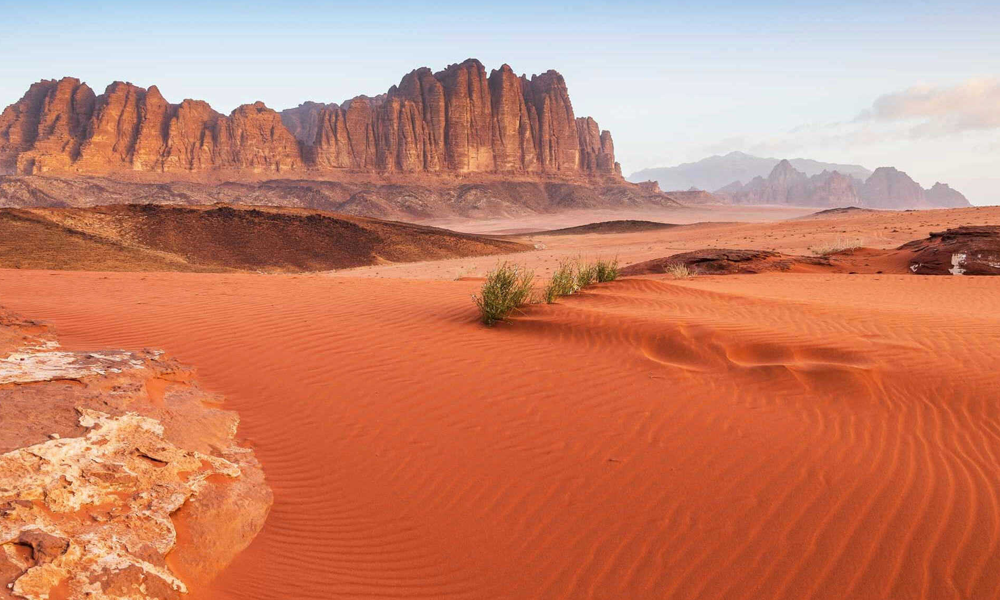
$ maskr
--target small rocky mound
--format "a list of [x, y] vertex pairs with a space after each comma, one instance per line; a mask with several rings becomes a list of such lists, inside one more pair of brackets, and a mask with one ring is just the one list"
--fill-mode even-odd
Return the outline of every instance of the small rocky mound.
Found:
[[848, 207], [831, 208], [806, 215], [798, 218], [801, 219], [824, 218], [864, 214], [878, 212], [877, 210], [864, 208], [853, 206], [846, 206]]
[[[41, 325], [0, 311], [0, 598], [92, 600], [179, 599], [191, 583], [206, 583], [248, 545], [263, 525], [273, 498], [252, 451], [235, 443], [238, 415], [218, 408], [219, 399], [199, 389], [191, 380], [191, 372], [154, 351], [66, 352]], [[186, 533], [183, 543], [178, 543], [178, 523]]]
[[911, 272], [923, 275], [1000, 275], [1000, 226], [963, 226], [940, 232], [932, 232], [927, 239], [911, 241], [898, 249], [913, 252], [909, 267]]
[[703, 249], [651, 260], [622, 268], [621, 275], [628, 276], [658, 274], [668, 273], [673, 266], [680, 265], [684, 266], [693, 274], [750, 274], [771, 271], [787, 271], [797, 264], [806, 264], [820, 266], [830, 266], [830, 260], [824, 257], [805, 257], [784, 255], [776, 252], [761, 250], [729, 249]]
[[679, 225], [641, 220], [614, 220], [610, 221], [592, 223], [583, 225], [539, 232], [532, 235], [572, 235], [595, 234], [612, 234], [642, 232], [673, 228]]

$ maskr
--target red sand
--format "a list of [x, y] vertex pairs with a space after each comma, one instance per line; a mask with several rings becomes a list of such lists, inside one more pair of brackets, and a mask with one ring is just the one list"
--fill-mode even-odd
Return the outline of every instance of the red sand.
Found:
[[1000, 596], [1000, 421], [998, 355], [1000, 347], [1000, 281], [990, 278], [789, 274], [698, 278], [681, 282], [635, 279], [605, 284], [491, 330], [478, 326], [469, 297], [477, 282], [385, 280], [305, 276], [1, 272], [1, 302], [18, 312], [52, 321], [69, 347], [158, 346], [199, 369], [199, 379], [242, 415], [241, 433], [255, 446], [275, 493], [275, 507], [261, 535], [200, 598], [771, 598], [995, 598]]
[[[250, 598], [761, 599], [1000, 599], [1000, 278], [794, 273], [620, 280], [527, 312], [512, 323], [489, 330], [478, 324], [470, 296], [478, 281], [450, 281], [457, 273], [476, 274], [497, 261], [492, 258], [366, 268], [335, 276], [0, 272], [0, 303], [27, 316], [52, 320], [65, 344], [74, 348], [158, 346], [198, 369], [201, 384], [223, 394], [242, 418], [240, 433], [254, 445], [276, 497], [264, 531], [210, 588], [193, 592], [196, 600]], [[619, 254], [625, 264], [705, 246], [768, 248], [797, 253], [840, 236], [862, 235], [884, 249], [950, 226], [998, 222], [1000, 209], [965, 209], [766, 224], [710, 225], [638, 234], [544, 238], [547, 248], [515, 257], [542, 270], [566, 256]]]

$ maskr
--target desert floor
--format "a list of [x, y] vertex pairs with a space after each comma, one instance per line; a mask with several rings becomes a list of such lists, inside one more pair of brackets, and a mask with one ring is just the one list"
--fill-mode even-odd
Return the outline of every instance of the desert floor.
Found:
[[[0, 271], [0, 303], [27, 316], [49, 320], [70, 349], [158, 347], [198, 368], [201, 385], [222, 394], [241, 417], [240, 436], [254, 446], [275, 494], [275, 505], [262, 533], [217, 580], [193, 590], [192, 598], [272, 598], [741, 599], [874, 598], [983, 599], [1000, 595], [1000, 278], [780, 273], [729, 276], [628, 278], [597, 286], [552, 305], [531, 306], [511, 322], [489, 329], [479, 325], [470, 296], [496, 257], [372, 267], [307, 276]], [[564, 258], [617, 255], [624, 264], [703, 247], [762, 248], [801, 253], [844, 236], [884, 249], [960, 224], [1000, 224], [1000, 207], [944, 211], [862, 214], [823, 219], [711, 224], [623, 235], [527, 236], [539, 249], [507, 257], [545, 272]], [[488, 223], [489, 231], [537, 230], [539, 222]]]

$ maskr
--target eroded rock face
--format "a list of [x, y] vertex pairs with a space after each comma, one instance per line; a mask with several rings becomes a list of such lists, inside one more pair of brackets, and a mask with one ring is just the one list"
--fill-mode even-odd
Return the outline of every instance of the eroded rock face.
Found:
[[[187, 592], [186, 585], [168, 570], [162, 560], [177, 541], [170, 515], [203, 489], [210, 475], [240, 476], [239, 466], [222, 458], [182, 450], [163, 439], [163, 426], [156, 420], [131, 414], [116, 417], [86, 409], [80, 409], [80, 425], [90, 430], [84, 437], [52, 440], [0, 455], [0, 489], [16, 497], [0, 521], [0, 540], [16, 539], [33, 547], [34, 564], [22, 564], [25, 573], [13, 580], [12, 593], [25, 598], [41, 600], [65, 581], [74, 597], [104, 597], [100, 580], [126, 569], [136, 569], [142, 581], [151, 580], [176, 592]], [[77, 518], [83, 512], [91, 519]]]
[[73, 78], [65, 78], [59, 81], [47, 80], [34, 84], [21, 100], [7, 108], [0, 117], [0, 171], [41, 172], [68, 168], [77, 158], [95, 108], [95, 94], [88, 86]]
[[[191, 583], [205, 583], [243, 549], [262, 527], [273, 498], [253, 453], [234, 442], [238, 417], [213, 405], [219, 401], [194, 386], [188, 371], [154, 351], [84, 353], [63, 351], [42, 326], [0, 313], [0, 586], [0, 597], [47, 599], [54, 593], [72, 599], [113, 600], [180, 597]], [[176, 519], [182, 519], [193, 542], [177, 546]]]
[[217, 113], [203, 102], [188, 100], [170, 105], [155, 86], [147, 90], [124, 82], [113, 82], [100, 97], [76, 79], [40, 82], [0, 116], [0, 174], [76, 173], [90, 175], [137, 172], [206, 174], [224, 172], [229, 179], [265, 173], [300, 172], [326, 176], [342, 173], [473, 173], [546, 174], [573, 177], [599, 175], [621, 180], [610, 132], [601, 131], [594, 119], [575, 117], [563, 76], [553, 71], [529, 78], [516, 76], [507, 64], [489, 74], [478, 60], [471, 59], [435, 73], [425, 68], [413, 70], [381, 97], [358, 96], [340, 105], [308, 102], [278, 114], [259, 102], [239, 107], [226, 117]]
[[311, 145], [317, 138], [320, 113], [325, 110], [338, 108], [336, 104], [327, 104], [311, 101], [307, 101], [294, 108], [284, 110], [280, 114], [283, 123], [296, 139], [303, 143]]
[[964, 226], [940, 232], [933, 232], [927, 239], [911, 241], [898, 249], [913, 252], [909, 267], [911, 272], [922, 275], [1000, 275], [1000, 226]]

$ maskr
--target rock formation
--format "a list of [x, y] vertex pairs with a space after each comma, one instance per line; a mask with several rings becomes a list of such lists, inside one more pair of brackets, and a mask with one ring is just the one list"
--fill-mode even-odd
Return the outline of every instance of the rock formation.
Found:
[[634, 276], [668, 274], [678, 267], [684, 267], [689, 274], [708, 275], [751, 274], [773, 271], [787, 271], [797, 266], [806, 265], [813, 267], [832, 267], [831, 261], [824, 257], [807, 257], [788, 255], [766, 250], [726, 249], [711, 248], [675, 254], [668, 257], [654, 259], [626, 266], [621, 271], [621, 275]]
[[[590, 180], [568, 180], [508, 178], [501, 176], [480, 176], [457, 180], [435, 180], [427, 176], [418, 178], [399, 175], [399, 182], [343, 181], [279, 178], [264, 181], [228, 182], [224, 185], [202, 182], [174, 181], [162, 183], [136, 182], [113, 177], [0, 176], [0, 207], [80, 207], [115, 204], [215, 204], [221, 202], [237, 205], [263, 205], [315, 209], [377, 218], [413, 221], [444, 217], [486, 218], [556, 212], [578, 208], [618, 209], [623, 208], [678, 207], [679, 201], [657, 189], [621, 182], [597, 182]], [[184, 159], [197, 160], [200, 155], [192, 154]]]
[[229, 116], [217, 113], [204, 102], [185, 100], [179, 104], [168, 103], [155, 86], [146, 89], [122, 82], [112, 83], [100, 97], [78, 80], [43, 81], [33, 85], [23, 97], [0, 114], [0, 174], [55, 174], [112, 175], [150, 173], [198, 179], [209, 175], [234, 181], [257, 174], [294, 173], [301, 177], [334, 178], [346, 172], [376, 174], [506, 174], [621, 179], [610, 132], [600, 130], [593, 118], [576, 118], [563, 77], [553, 70], [530, 78], [516, 76], [507, 64], [489, 74], [479, 61], [471, 59], [435, 73], [425, 67], [411, 72], [381, 97], [358, 96], [339, 105], [308, 102], [279, 114], [259, 102], [238, 107]]
[[926, 190], [925, 196], [928, 203], [933, 206], [944, 207], [965, 207], [970, 205], [968, 201], [963, 194], [953, 189], [947, 184], [936, 182], [930, 189]]
[[52, 168], [67, 168], [78, 158], [81, 144], [86, 137], [95, 106], [96, 96], [90, 88], [75, 78], [66, 78], [59, 81], [45, 80], [32, 85], [20, 101], [9, 107], [0, 115], [0, 172], [34, 172]]
[[860, 195], [866, 207], [876, 208], [920, 207], [926, 205], [926, 195], [924, 190], [905, 173], [898, 170], [893, 167], [878, 167], [865, 182], [860, 191]]
[[715, 195], [737, 204], [772, 204], [817, 207], [837, 207], [858, 206], [887, 209], [949, 207], [961, 207], [970, 205], [967, 199], [958, 192], [943, 184], [937, 184], [930, 190], [926, 191], [904, 173], [891, 167], [880, 167], [864, 182], [836, 171], [825, 171], [809, 177], [794, 168], [789, 161], [783, 160], [775, 167], [767, 178], [756, 177], [745, 185], [738, 181], [732, 183], [716, 191]]
[[[780, 158], [766, 158], [754, 156], [738, 151], [734, 151], [724, 155], [716, 155], [694, 162], [685, 163], [671, 167], [661, 167], [644, 169], [631, 174], [627, 180], [637, 183], [649, 179], [658, 181], [664, 190], [678, 190], [693, 187], [705, 190], [717, 190], [735, 181], [746, 183], [757, 177], [766, 178], [779, 162]], [[807, 159], [793, 158], [788, 160], [794, 168], [810, 177], [825, 171], [836, 171], [847, 176], [862, 180], [871, 175], [871, 171], [859, 165], [823, 162]]]
[[855, 206], [860, 203], [857, 192], [860, 181], [836, 171], [830, 172], [825, 171], [810, 178], [807, 190], [808, 201], [812, 206], [821, 207], [842, 207]]
[[940, 232], [932, 232], [927, 239], [913, 241], [900, 246], [899, 250], [913, 253], [908, 262], [910, 271], [919, 275], [1000, 275], [1000, 226], [963, 226]]
[[[62, 350], [51, 335], [37, 332], [43, 327], [0, 311], [0, 597], [39, 600], [56, 597], [74, 600], [179, 599], [192, 582], [205, 583], [245, 548], [263, 525], [273, 498], [253, 453], [235, 443], [237, 415], [212, 406], [219, 401], [192, 384], [190, 373], [155, 351], [70, 352]], [[175, 521], [182, 520], [189, 540], [179, 545]]]

